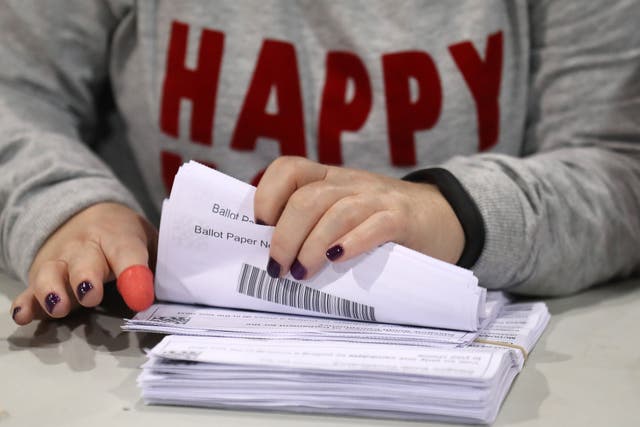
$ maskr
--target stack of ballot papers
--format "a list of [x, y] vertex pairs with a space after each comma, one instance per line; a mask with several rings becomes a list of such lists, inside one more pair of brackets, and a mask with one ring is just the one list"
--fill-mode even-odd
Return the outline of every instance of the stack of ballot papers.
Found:
[[[245, 313], [252, 321], [234, 323], [221, 320], [222, 311], [209, 318], [200, 308], [175, 307], [175, 311], [154, 307], [129, 322], [139, 324], [137, 329], [164, 333], [174, 327], [181, 333], [195, 332], [204, 336], [168, 335], [148, 353], [148, 359], [138, 380], [145, 403], [225, 408], [321, 413], [416, 420], [434, 420], [471, 423], [492, 423], [503, 400], [526, 358], [548, 323], [549, 314], [545, 303], [505, 303], [495, 320], [482, 330], [470, 344], [461, 347], [464, 337], [442, 329], [443, 337], [434, 337], [430, 331], [421, 336], [414, 327], [378, 325], [376, 331], [366, 330], [361, 334], [383, 337], [387, 327], [390, 339], [377, 341], [355, 337], [351, 340], [326, 332], [314, 336], [304, 321], [302, 330], [286, 336], [281, 329], [286, 324], [296, 324], [298, 316], [263, 317], [258, 313]], [[245, 326], [228, 335], [207, 332], [215, 330], [234, 331], [234, 324]], [[192, 332], [187, 325], [195, 318]], [[402, 328], [407, 328], [407, 335], [402, 338]], [[254, 325], [252, 332], [260, 334], [244, 334]], [[393, 341], [397, 336], [402, 344]], [[244, 316], [239, 312], [230, 316]]]
[[159, 303], [125, 321], [124, 330], [170, 334], [150, 351], [138, 380], [145, 403], [223, 408], [238, 408], [477, 423], [492, 423], [512, 382], [549, 321], [549, 314], [545, 303], [515, 303], [500, 292], [486, 292], [471, 271], [434, 259], [392, 242], [347, 261], [326, 264], [321, 271], [308, 280], [299, 281], [290, 276], [271, 278], [266, 270], [273, 227], [254, 224], [253, 211], [254, 187], [191, 161], [178, 170], [169, 199], [163, 203], [155, 279], [156, 293]]
[[477, 331], [486, 317], [486, 290], [478, 285], [478, 281], [471, 271], [430, 257], [394, 243], [387, 243], [367, 253], [344, 262], [327, 263], [321, 271], [308, 280], [298, 281], [289, 275], [279, 278], [271, 278], [266, 271], [273, 227], [254, 224], [253, 212], [254, 187], [195, 162], [190, 162], [181, 166], [175, 178], [169, 199], [163, 203], [156, 270], [156, 294], [159, 300], [170, 302], [348, 319], [363, 321], [422, 326], [470, 331]]

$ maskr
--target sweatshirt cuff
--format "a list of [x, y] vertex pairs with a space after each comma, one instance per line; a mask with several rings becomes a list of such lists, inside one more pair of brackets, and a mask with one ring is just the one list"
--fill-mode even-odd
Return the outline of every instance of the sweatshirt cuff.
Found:
[[522, 262], [525, 258], [533, 256], [529, 247], [530, 239], [526, 233], [532, 225], [526, 222], [522, 210], [527, 201], [523, 199], [516, 180], [509, 178], [510, 171], [508, 165], [495, 155], [486, 155], [482, 157], [455, 157], [439, 166], [454, 176], [475, 204], [484, 225], [484, 245], [479, 257], [473, 267], [474, 274], [478, 277], [481, 286], [490, 289], [500, 289], [521, 292], [523, 285], [534, 272], [535, 262]]
[[428, 168], [412, 172], [402, 179], [407, 181], [427, 183], [436, 185], [455, 213], [462, 227], [465, 238], [465, 246], [459, 259], [457, 265], [464, 268], [470, 268], [475, 264], [483, 250], [485, 239], [485, 232], [483, 220], [479, 210], [473, 199], [454, 175], [444, 168]]
[[13, 208], [10, 214], [13, 218], [13, 226], [11, 232], [9, 252], [10, 256], [9, 263], [15, 275], [26, 284], [28, 283], [28, 272], [35, 257], [40, 248], [51, 234], [75, 214], [92, 205], [103, 202], [113, 202], [125, 205], [143, 215], [142, 210], [128, 190], [113, 176], [96, 174], [86, 177], [77, 177], [67, 180], [63, 180], [48, 186], [45, 190], [29, 195], [28, 199]]

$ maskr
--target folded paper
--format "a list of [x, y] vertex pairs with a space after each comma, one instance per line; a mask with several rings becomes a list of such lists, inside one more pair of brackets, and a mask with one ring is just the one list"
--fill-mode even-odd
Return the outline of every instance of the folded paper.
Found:
[[367, 253], [345, 262], [327, 263], [319, 273], [308, 280], [297, 281], [289, 275], [276, 279], [270, 277], [266, 270], [273, 227], [254, 224], [253, 216], [254, 187], [195, 162], [191, 162], [182, 166], [176, 176], [170, 197], [163, 204], [156, 274], [156, 295], [161, 300], [174, 302], [349, 319], [356, 320], [477, 331], [486, 315], [486, 290], [478, 286], [477, 278], [470, 271], [435, 259], [394, 243], [387, 243]]

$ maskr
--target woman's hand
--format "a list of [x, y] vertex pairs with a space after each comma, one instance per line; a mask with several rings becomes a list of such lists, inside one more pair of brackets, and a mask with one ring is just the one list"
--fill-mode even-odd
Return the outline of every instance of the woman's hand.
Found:
[[112, 203], [101, 203], [92, 206], [76, 214], [51, 235], [38, 252], [30, 269], [27, 289], [14, 300], [11, 311], [16, 324], [24, 325], [37, 318], [51, 317], [58, 318], [66, 316], [76, 306], [94, 307], [101, 302], [103, 295], [103, 284], [119, 276], [121, 272], [133, 265], [148, 265], [150, 252], [154, 256], [157, 243], [157, 232], [153, 226], [135, 212], [123, 205]]
[[273, 162], [266, 170], [257, 188], [254, 205], [256, 221], [276, 226], [271, 243], [268, 273], [274, 277], [284, 275], [289, 270], [294, 278], [299, 280], [310, 277], [318, 271], [326, 261], [346, 260], [370, 250], [388, 241], [392, 241], [442, 260], [454, 263], [459, 259], [465, 244], [464, 233], [455, 213], [436, 187], [432, 185], [408, 182], [363, 171], [323, 165], [303, 158], [293, 157], [281, 157]]

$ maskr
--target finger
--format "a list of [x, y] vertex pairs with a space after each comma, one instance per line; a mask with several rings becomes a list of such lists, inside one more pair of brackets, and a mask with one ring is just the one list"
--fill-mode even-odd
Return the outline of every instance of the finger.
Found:
[[100, 246], [96, 243], [92, 241], [88, 241], [68, 259], [69, 283], [75, 295], [78, 302], [85, 307], [93, 307], [98, 305], [102, 301], [103, 295], [103, 283], [108, 278], [110, 271], [109, 266]]
[[139, 235], [118, 235], [103, 241], [102, 248], [108, 262], [117, 279], [117, 288], [128, 307], [135, 311], [141, 311], [147, 309], [154, 301], [153, 276], [148, 266], [149, 251], [148, 251], [146, 238], [143, 234]]
[[342, 237], [365, 221], [375, 213], [382, 208], [378, 198], [359, 194], [342, 198], [332, 205], [321, 218], [305, 240], [291, 269], [292, 276], [299, 280], [313, 276], [327, 261], [326, 252], [336, 240]]
[[118, 277], [117, 282], [117, 288], [124, 300], [131, 309], [135, 311], [143, 311], [150, 307], [153, 303], [155, 298], [153, 284], [153, 274], [147, 265], [132, 265], [124, 270]]
[[148, 265], [149, 252], [148, 252], [146, 239], [143, 235], [129, 234], [119, 234], [108, 238], [104, 238], [101, 244], [102, 250], [111, 269], [117, 278], [128, 267], [134, 265]]
[[383, 210], [376, 212], [356, 227], [330, 244], [326, 252], [326, 257], [331, 261], [346, 261], [371, 250], [389, 241], [395, 241], [402, 231], [403, 223], [398, 211]]
[[283, 156], [271, 163], [263, 175], [254, 195], [254, 213], [257, 221], [266, 224], [275, 225], [290, 197], [296, 190], [312, 182], [323, 180], [327, 173], [328, 167], [300, 157]]
[[39, 304], [48, 316], [56, 318], [60, 318], [66, 316], [70, 311], [74, 304], [75, 299], [72, 295], [68, 286], [68, 279], [67, 262], [60, 260], [52, 260], [44, 262], [40, 265], [38, 270], [33, 276], [33, 282], [29, 284], [33, 288], [34, 295]]
[[[270, 263], [277, 262], [281, 268], [281, 273], [289, 270], [300, 249], [311, 231], [325, 212], [340, 199], [349, 195], [351, 190], [346, 187], [342, 187], [323, 181], [311, 183], [299, 189], [291, 196], [278, 221], [273, 233], [270, 248]], [[269, 274], [273, 272], [268, 268]], [[304, 275], [301, 273], [296, 276]]]
[[28, 288], [15, 298], [11, 306], [10, 313], [15, 323], [19, 325], [25, 325], [36, 319], [41, 319], [46, 317], [43, 310], [37, 301], [32, 288]]

